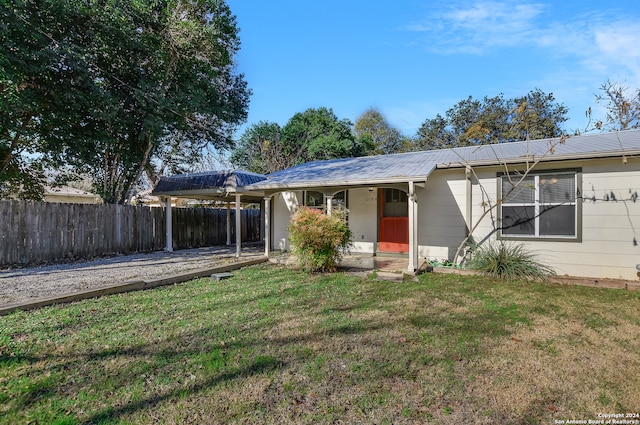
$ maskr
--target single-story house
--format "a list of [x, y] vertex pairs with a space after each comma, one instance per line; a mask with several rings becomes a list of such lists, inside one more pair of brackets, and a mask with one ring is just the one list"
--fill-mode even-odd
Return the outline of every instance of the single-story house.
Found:
[[182, 175], [168, 178], [163, 190], [153, 192], [163, 196], [235, 196], [237, 206], [244, 197], [263, 201], [265, 252], [289, 249], [287, 228], [292, 214], [302, 205], [323, 209], [330, 213], [336, 208], [343, 208], [354, 237], [353, 252], [371, 255], [393, 254], [409, 256], [409, 271], [415, 270], [423, 259], [453, 260], [470, 231], [475, 242], [501, 240], [525, 243], [545, 263], [553, 267], [558, 274], [598, 278], [636, 279], [636, 265], [640, 264], [640, 198], [640, 129], [614, 132], [448, 149], [311, 162], [263, 176], [254, 176], [256, 181], [225, 188], [204, 185], [177, 190], [170, 180], [188, 178]]
[[99, 195], [83, 190], [67, 186], [55, 187], [46, 186], [43, 199], [45, 202], [58, 203], [90, 204], [99, 204], [103, 202]]

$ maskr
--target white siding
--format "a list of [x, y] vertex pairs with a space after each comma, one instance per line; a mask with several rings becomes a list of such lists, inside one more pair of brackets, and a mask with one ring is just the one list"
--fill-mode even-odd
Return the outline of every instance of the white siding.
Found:
[[[538, 255], [539, 259], [554, 268], [558, 274], [599, 278], [616, 278], [637, 280], [636, 264], [640, 264], [640, 247], [634, 244], [634, 238], [640, 242], [640, 198], [634, 203], [631, 198], [634, 193], [640, 194], [640, 159], [630, 157], [625, 165], [621, 159], [607, 159], [547, 164], [535, 170], [549, 169], [582, 168], [582, 190], [584, 201], [582, 205], [582, 216], [578, 219], [582, 224], [582, 242], [530, 241], [526, 241], [527, 246]], [[482, 171], [480, 180], [486, 190], [491, 192], [494, 200], [497, 189], [496, 173], [501, 170], [495, 169]], [[492, 228], [490, 216], [487, 216], [474, 234], [477, 240], [490, 234]], [[479, 192], [474, 184], [474, 222], [478, 219], [482, 208], [477, 208]], [[610, 200], [612, 192], [618, 202]], [[605, 201], [605, 195], [609, 196], [610, 201]], [[591, 200], [592, 195], [596, 198], [595, 202]], [[490, 239], [495, 241], [495, 234]]]
[[459, 244], [465, 236], [466, 228], [465, 218], [466, 210], [466, 178], [464, 169], [457, 169], [453, 170], [439, 170], [434, 172], [427, 181], [425, 188], [417, 190], [418, 206], [418, 225], [419, 257], [438, 260], [452, 259]]
[[377, 189], [370, 191], [366, 188], [349, 190], [348, 196], [349, 226], [352, 232], [354, 245], [352, 249], [353, 252], [374, 254], [377, 238], [377, 217], [378, 193]]
[[302, 192], [282, 192], [274, 196], [273, 221], [273, 248], [276, 250], [289, 250], [288, 232], [287, 229], [289, 225], [291, 217], [302, 203]]
[[[640, 194], [640, 158], [629, 158], [625, 165], [621, 159], [580, 161], [544, 164], [535, 170], [582, 168], [582, 189], [585, 200], [582, 205], [582, 242], [561, 242], [540, 240], [523, 242], [545, 263], [555, 268], [558, 274], [599, 278], [613, 278], [636, 279], [636, 264], [640, 264], [640, 246], [634, 244], [634, 238], [640, 244], [640, 198], [634, 202], [630, 199], [636, 193]], [[468, 197], [465, 170], [459, 169], [435, 170], [429, 178], [425, 187], [417, 189], [419, 254], [421, 258], [452, 260], [458, 247], [466, 235], [467, 201]], [[506, 170], [500, 167], [476, 168], [472, 181], [471, 205], [472, 209], [472, 226], [478, 224], [473, 234], [475, 241], [497, 239], [494, 231], [498, 210], [494, 208], [497, 198], [497, 174]], [[378, 190], [349, 189], [349, 224], [353, 234], [354, 252], [374, 254], [378, 236], [377, 210], [378, 206]], [[301, 192], [284, 192], [275, 198], [273, 219], [274, 249], [288, 249], [287, 227], [292, 214], [301, 200]], [[611, 196], [612, 191], [618, 201], [604, 201], [605, 195]], [[593, 195], [597, 201], [590, 201]]]

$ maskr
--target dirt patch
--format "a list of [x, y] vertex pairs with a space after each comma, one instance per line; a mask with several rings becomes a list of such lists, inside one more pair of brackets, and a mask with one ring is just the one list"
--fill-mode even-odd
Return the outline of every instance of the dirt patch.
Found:
[[[0, 306], [31, 301], [38, 299], [104, 287], [129, 281], [153, 279], [185, 272], [232, 263], [238, 261], [235, 255], [235, 247], [210, 247], [170, 252], [159, 252], [129, 255], [71, 263], [0, 271]], [[240, 260], [256, 258], [262, 255], [262, 248], [258, 246], [243, 247], [243, 254]]]

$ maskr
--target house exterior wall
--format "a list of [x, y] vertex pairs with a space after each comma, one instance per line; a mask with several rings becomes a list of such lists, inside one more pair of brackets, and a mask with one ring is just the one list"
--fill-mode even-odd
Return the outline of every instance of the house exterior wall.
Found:
[[[579, 276], [597, 278], [615, 278], [637, 280], [636, 265], [640, 263], [640, 247], [633, 243], [640, 241], [640, 198], [633, 202], [634, 193], [640, 194], [640, 158], [628, 158], [626, 164], [619, 158], [542, 164], [536, 167], [534, 171], [573, 169], [582, 169], [582, 214], [577, 218], [583, 234], [580, 241], [561, 241], [527, 240], [522, 241], [542, 262], [553, 267], [559, 275]], [[473, 187], [473, 200], [474, 222], [478, 221], [483, 210], [480, 184], [495, 203], [497, 196], [497, 172], [504, 171], [504, 167], [478, 170], [478, 178]], [[474, 233], [476, 241], [490, 234], [490, 240], [496, 240], [497, 235], [492, 232], [492, 214], [488, 214]], [[612, 192], [617, 201], [612, 200]], [[493, 216], [497, 217], [497, 208]]]
[[302, 203], [302, 192], [297, 191], [291, 192], [283, 192], [276, 194], [273, 198], [273, 209], [272, 216], [273, 240], [272, 245], [274, 250], [288, 250], [289, 246], [288, 233], [287, 229], [289, 225], [291, 217]]
[[421, 259], [427, 258], [437, 260], [452, 259], [458, 246], [466, 234], [465, 212], [466, 182], [464, 169], [435, 171], [427, 181], [425, 187], [417, 189], [418, 211], [418, 237], [419, 245], [418, 254]]
[[[637, 280], [636, 266], [640, 261], [640, 198], [636, 198], [640, 193], [640, 158], [627, 158], [626, 163], [617, 158], [580, 161], [568, 161], [539, 164], [534, 171], [573, 169], [582, 169], [582, 215], [577, 219], [582, 231], [581, 241], [521, 240], [541, 261], [554, 268], [558, 274], [596, 278], [616, 278]], [[495, 205], [498, 192], [498, 174], [505, 171], [505, 167], [483, 167], [474, 169], [469, 192], [465, 169], [436, 169], [429, 177], [424, 187], [418, 187], [416, 193], [418, 201], [418, 253], [420, 259], [452, 260], [469, 227], [477, 225], [472, 234], [476, 242], [486, 240], [495, 241], [498, 235], [494, 230], [498, 217], [498, 208], [489, 210], [487, 205]], [[354, 253], [375, 254], [378, 237], [378, 190], [349, 189], [349, 225], [353, 233]], [[287, 227], [291, 216], [302, 200], [302, 192], [283, 192], [274, 198], [273, 231], [274, 249], [288, 249]], [[471, 221], [467, 218], [469, 198], [471, 202]], [[612, 192], [617, 201], [612, 200]]]
[[378, 191], [375, 189], [371, 191], [367, 188], [349, 190], [348, 195], [349, 225], [352, 232], [354, 245], [352, 249], [352, 252], [372, 254], [375, 252], [377, 242], [378, 198]]

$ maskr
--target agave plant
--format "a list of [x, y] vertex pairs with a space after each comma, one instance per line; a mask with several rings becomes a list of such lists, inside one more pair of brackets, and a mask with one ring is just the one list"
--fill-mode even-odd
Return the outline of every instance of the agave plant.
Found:
[[535, 254], [528, 250], [524, 244], [507, 243], [503, 241], [499, 241], [495, 243], [487, 243], [475, 248], [472, 253], [468, 266], [470, 268], [499, 279], [512, 280], [518, 279], [531, 280], [546, 281], [550, 275], [556, 274], [553, 269], [537, 260]]

